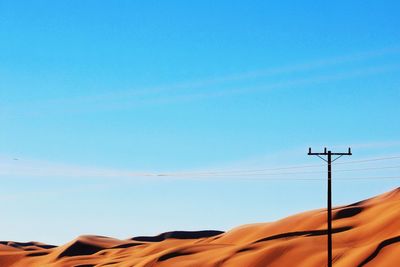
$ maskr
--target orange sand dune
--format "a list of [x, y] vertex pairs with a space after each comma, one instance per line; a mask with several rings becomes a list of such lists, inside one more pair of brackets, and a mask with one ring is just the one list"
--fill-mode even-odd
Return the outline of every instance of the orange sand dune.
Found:
[[[35, 242], [21, 243], [4, 241], [0, 243], [0, 267], [12, 266], [36, 266], [40, 267], [53, 266], [73, 266], [78, 267], [111, 266], [179, 266], [183, 267], [204, 266], [226, 266], [255, 267], [259, 266], [284, 267], [288, 266], [311, 267], [319, 267], [326, 266], [326, 210], [321, 209], [296, 215], [271, 223], [264, 223], [241, 226], [225, 233], [214, 231], [186, 232], [172, 232], [153, 237], [138, 237], [126, 240], [121, 240], [99, 236], [82, 236], [60, 247], [55, 247]], [[388, 193], [363, 201], [334, 209], [333, 224], [334, 267], [367, 266], [400, 267], [400, 188]]]

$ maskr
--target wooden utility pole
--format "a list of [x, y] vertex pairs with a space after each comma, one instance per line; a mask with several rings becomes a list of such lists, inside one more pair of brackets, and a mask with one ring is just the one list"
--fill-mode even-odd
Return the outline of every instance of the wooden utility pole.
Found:
[[[327, 266], [332, 267], [332, 162], [345, 155], [352, 156], [351, 148], [348, 148], [348, 152], [344, 153], [333, 153], [329, 150], [328, 152], [326, 147], [323, 152], [319, 153], [315, 153], [311, 151], [311, 147], [309, 149], [308, 155], [312, 155], [317, 156], [323, 160], [328, 163], [328, 169], [327, 192], [327, 232], [328, 234], [327, 243], [328, 262]], [[332, 161], [332, 155], [339, 156]], [[326, 159], [321, 156], [327, 156], [327, 159]]]

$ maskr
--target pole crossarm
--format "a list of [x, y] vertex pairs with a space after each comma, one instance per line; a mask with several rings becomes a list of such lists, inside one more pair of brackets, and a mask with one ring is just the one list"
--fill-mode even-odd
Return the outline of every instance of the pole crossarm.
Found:
[[[352, 155], [351, 148], [348, 148], [348, 151], [343, 153], [333, 152], [324, 148], [324, 152], [312, 152], [311, 146], [307, 154], [311, 156], [316, 156], [328, 163], [326, 164], [328, 165], [327, 190], [327, 234], [328, 232], [327, 239], [327, 255], [328, 267], [332, 267], [332, 262], [333, 264], [332, 257], [332, 163], [343, 156], [348, 155], [348, 156]], [[332, 160], [332, 155], [339, 156]], [[322, 156], [327, 156], [326, 159]]]
[[327, 151], [327, 148], [324, 148], [324, 152], [317, 152], [316, 154], [314, 151], [313, 153], [311, 148], [309, 148], [308, 156], [309, 155], [314, 155], [318, 156], [318, 155], [322, 156], [323, 155], [327, 156], [328, 154], [333, 155], [337, 155], [339, 156], [350, 155], [348, 156], [352, 155], [351, 148], [348, 148], [348, 152], [343, 153], [339, 153], [335, 152]]

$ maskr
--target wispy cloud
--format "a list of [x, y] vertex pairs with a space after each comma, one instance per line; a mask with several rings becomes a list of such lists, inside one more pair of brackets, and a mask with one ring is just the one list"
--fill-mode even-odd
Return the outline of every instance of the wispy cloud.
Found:
[[188, 101], [226, 96], [237, 94], [248, 94], [288, 88], [295, 90], [302, 86], [310, 85], [343, 80], [360, 77], [396, 71], [400, 71], [400, 64], [389, 64], [391, 65], [376, 66], [374, 67], [360, 68], [348, 71], [334, 73], [332, 74], [319, 75], [302, 78], [290, 79], [280, 82], [275, 82], [265, 83], [261, 85], [250, 87], [245, 86], [241, 87], [235, 87], [219, 90], [217, 89], [205, 92], [198, 92], [190, 94], [185, 94], [173, 97], [165, 97], [157, 98], [146, 101], [147, 104], [170, 103]]
[[[51, 104], [42, 104], [30, 109], [24, 116], [59, 113], [78, 113], [96, 111], [124, 110], [146, 106], [180, 103], [216, 98], [244, 94], [252, 94], [269, 91], [283, 89], [297, 90], [302, 87], [309, 85], [321, 84], [336, 81], [341, 81], [349, 79], [376, 75], [393, 72], [400, 71], [400, 64], [388, 64], [386, 65], [360, 68], [334, 73], [319, 75], [312, 75], [307, 77], [287, 79], [279, 82], [268, 82], [255, 86], [248, 86], [230, 87], [222, 89], [218, 88], [208, 88], [208, 90], [201, 90], [196, 92], [190, 91], [183, 93], [172, 95], [164, 95], [162, 94], [155, 96], [140, 98], [130, 98], [128, 97], [116, 99], [111, 98], [106, 101], [99, 101], [95, 103], [81, 105], [74, 103], [67, 99], [63, 103]], [[19, 110], [25, 110], [23, 107]], [[4, 114], [8, 112], [3, 110]], [[13, 113], [12, 111], [7, 113]]]
[[[298, 63], [246, 72], [201, 79], [194, 81], [180, 82], [148, 88], [133, 88], [129, 90], [118, 90], [114, 88], [110, 93], [106, 93], [75, 97], [26, 103], [32, 108], [22, 116], [30, 114], [44, 115], [49, 112], [74, 113], [108, 110], [114, 110], [127, 109], [144, 106], [175, 103], [220, 97], [238, 94], [247, 94], [283, 88], [290, 88], [295, 89], [301, 86], [348, 79], [391, 72], [400, 71], [400, 65], [396, 64], [379, 65], [370, 67], [351, 66], [351, 63], [363, 62], [374, 59], [378, 59], [385, 56], [400, 54], [400, 47], [395, 46], [383, 49], [311, 61], [303, 63]], [[289, 74], [284, 81], [278, 82], [272, 80], [263, 82], [257, 86], [247, 85], [238, 86], [238, 81], [253, 81], [261, 78], [278, 76], [276, 75]], [[2, 115], [24, 113], [24, 107], [2, 105]], [[311, 74], [307, 71], [324, 70], [324, 74]], [[328, 68], [339, 65], [343, 70], [339, 72]]]

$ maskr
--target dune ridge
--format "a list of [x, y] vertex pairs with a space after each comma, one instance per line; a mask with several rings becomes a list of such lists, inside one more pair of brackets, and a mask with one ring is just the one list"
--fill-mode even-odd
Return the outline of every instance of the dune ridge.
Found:
[[[5, 267], [95, 267], [136, 266], [140, 267], [159, 266], [203, 266], [210, 267], [223, 266], [280, 267], [284, 266], [313, 267], [326, 266], [326, 208], [297, 214], [274, 222], [245, 225], [226, 232], [210, 230], [202, 231], [173, 231], [150, 237], [140, 236], [122, 240], [101, 236], [81, 236], [66, 244], [58, 247], [37, 242], [23, 242], [0, 241], [0, 266]], [[333, 211], [333, 254], [335, 267], [362, 267], [366, 266], [393, 267], [400, 267], [400, 187], [387, 193], [365, 200], [345, 206], [335, 207]]]

